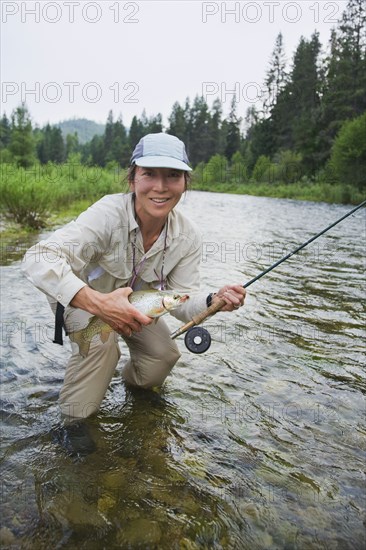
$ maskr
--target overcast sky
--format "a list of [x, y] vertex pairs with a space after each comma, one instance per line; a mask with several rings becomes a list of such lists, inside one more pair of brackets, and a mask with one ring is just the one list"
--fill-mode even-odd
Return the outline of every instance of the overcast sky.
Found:
[[258, 101], [276, 36], [282, 31], [289, 64], [301, 35], [308, 38], [318, 29], [324, 49], [327, 45], [330, 34], [346, 5], [346, 1], [284, 0], [232, 2], [170, 1], [52, 1], [27, 2], [1, 0], [1, 51], [2, 111], [8, 114], [25, 99], [35, 124], [55, 123], [68, 118], [86, 118], [104, 123], [111, 108], [116, 118], [121, 112], [125, 126], [145, 109], [148, 116], [161, 112], [165, 123], [175, 101], [184, 102], [187, 96], [204, 95], [211, 106], [214, 97], [221, 97], [226, 115], [235, 89], [239, 115], [244, 117], [248, 106]]

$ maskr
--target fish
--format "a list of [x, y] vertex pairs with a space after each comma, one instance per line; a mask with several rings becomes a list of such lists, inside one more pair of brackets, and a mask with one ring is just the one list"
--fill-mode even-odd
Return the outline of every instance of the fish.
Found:
[[85, 358], [89, 353], [91, 340], [95, 335], [99, 334], [102, 342], [105, 343], [108, 339], [110, 333], [114, 331], [111, 326], [96, 316], [92, 316], [88, 324], [84, 329], [68, 333], [70, 340], [78, 345], [79, 349], [79, 354]]
[[[173, 291], [142, 290], [133, 292], [128, 297], [130, 303], [139, 311], [149, 317], [153, 318], [157, 321], [161, 316], [178, 307], [189, 299], [188, 294], [179, 294]], [[102, 342], [104, 343], [108, 340], [109, 334], [115, 330], [107, 323], [94, 315], [89, 321], [88, 325], [83, 329], [69, 333], [68, 335], [71, 341], [77, 344], [79, 348], [79, 354], [85, 358], [89, 353], [91, 340], [95, 335], [99, 334]]]
[[185, 302], [190, 297], [186, 294], [182, 295], [172, 291], [144, 290], [132, 292], [128, 297], [131, 304], [142, 313], [152, 318], [158, 318], [170, 311], [175, 309]]

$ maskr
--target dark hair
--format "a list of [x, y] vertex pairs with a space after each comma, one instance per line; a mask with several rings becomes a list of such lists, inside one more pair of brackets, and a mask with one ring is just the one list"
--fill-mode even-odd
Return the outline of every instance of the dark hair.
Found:
[[[136, 172], [136, 168], [137, 168], [136, 164], [133, 164], [128, 167], [127, 176], [127, 180], [129, 184], [134, 183], [135, 179]], [[187, 191], [191, 182], [191, 173], [187, 171], [181, 171], [184, 173], [185, 185], [185, 191]]]

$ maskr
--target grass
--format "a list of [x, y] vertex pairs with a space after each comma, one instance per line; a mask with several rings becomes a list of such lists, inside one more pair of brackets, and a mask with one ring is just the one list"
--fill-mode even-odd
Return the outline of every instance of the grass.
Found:
[[311, 201], [346, 204], [357, 204], [365, 200], [364, 194], [360, 190], [355, 187], [348, 185], [324, 183], [297, 183], [287, 184], [275, 183], [271, 184], [259, 183], [225, 183], [209, 184], [193, 183], [191, 188], [195, 190], [223, 193], [236, 194], [244, 194], [256, 196], [262, 196], [274, 198], [282, 198]]
[[0, 185], [1, 205], [1, 212], [4, 217], [18, 223], [22, 226], [37, 230], [52, 224], [57, 217], [73, 217], [92, 203], [107, 194], [116, 193], [126, 188], [125, 173], [115, 169], [95, 169], [86, 167], [79, 164], [49, 165], [45, 166], [37, 165], [30, 169], [18, 168], [11, 165], [2, 164], [1, 169], [2, 176]]
[[[2, 164], [0, 191], [1, 198], [0, 213], [3, 218], [2, 240], [25, 237], [30, 231], [39, 230], [46, 227], [50, 229], [64, 224], [75, 217], [95, 201], [107, 194], [127, 191], [126, 172], [115, 167], [107, 169], [87, 167], [77, 163], [65, 165], [37, 165], [31, 169], [16, 168], [12, 165]], [[198, 182], [193, 179], [192, 190], [208, 191], [220, 193], [244, 194], [277, 198], [285, 198], [312, 201], [323, 201], [331, 203], [356, 204], [364, 200], [361, 191], [354, 186], [319, 182], [306, 182], [285, 184], [277, 183], [232, 183], [228, 182], [210, 183]]]
[[[27, 249], [35, 243], [38, 239], [40, 228], [33, 228], [28, 226], [24, 226], [8, 218], [6, 219], [1, 219], [2, 228], [0, 232], [0, 265], [7, 265], [22, 258]], [[50, 231], [64, 225], [76, 217], [90, 206], [96, 200], [88, 199], [77, 200], [52, 212], [48, 217], [43, 228]]]
[[84, 211], [95, 202], [95, 199], [79, 199], [52, 212], [48, 219], [47, 226], [52, 227], [63, 225], [73, 219], [77, 217], [80, 213]]

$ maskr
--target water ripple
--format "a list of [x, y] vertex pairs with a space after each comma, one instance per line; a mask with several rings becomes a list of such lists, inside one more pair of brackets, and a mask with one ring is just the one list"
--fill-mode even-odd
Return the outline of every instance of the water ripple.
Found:
[[[21, 276], [18, 262], [2, 267], [2, 287], [12, 290], [2, 296], [1, 382], [3, 509], [0, 537], [2, 545], [40, 549], [55, 548], [145, 547], [169, 549], [223, 548], [227, 549], [298, 548], [361, 548], [364, 540], [365, 502], [362, 488], [366, 443], [365, 419], [364, 322], [364, 253], [359, 212], [249, 288], [245, 307], [231, 315], [219, 314], [204, 323], [213, 336], [210, 351], [200, 357], [188, 353], [182, 340], [177, 341], [183, 356], [164, 387], [157, 392], [131, 391], [122, 384], [119, 364], [99, 414], [87, 423], [95, 448], [88, 456], [75, 458], [60, 446], [60, 423], [57, 398], [69, 352], [69, 343], [62, 348], [53, 344], [53, 321], [47, 301]], [[204, 243], [202, 253], [202, 288], [213, 291], [226, 282], [245, 282], [343, 214], [349, 207], [317, 203], [192, 192], [179, 207], [202, 226]], [[171, 318], [172, 329], [180, 325]]]

